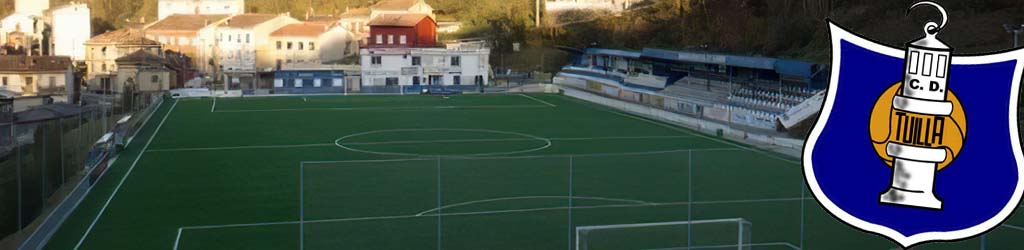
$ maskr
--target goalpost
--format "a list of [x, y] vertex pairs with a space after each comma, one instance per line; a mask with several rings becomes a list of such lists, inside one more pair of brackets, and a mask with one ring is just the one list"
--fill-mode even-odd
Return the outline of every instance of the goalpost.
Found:
[[730, 218], [722, 219], [626, 224], [580, 226], [575, 228], [575, 250], [624, 249], [722, 249], [751, 250], [751, 222], [741, 218]]

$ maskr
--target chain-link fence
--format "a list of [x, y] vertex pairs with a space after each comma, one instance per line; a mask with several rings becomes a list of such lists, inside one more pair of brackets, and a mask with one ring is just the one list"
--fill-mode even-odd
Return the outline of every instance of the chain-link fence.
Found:
[[0, 125], [0, 233], [4, 238], [0, 248], [19, 245], [44, 224], [44, 220], [70, 196], [84, 196], [84, 189], [89, 185], [77, 185], [83, 182], [91, 184], [94, 180], [86, 180], [104, 170], [105, 157], [111, 149], [103, 146], [118, 144], [117, 138], [131, 138], [141, 127], [146, 119], [162, 99], [163, 92], [135, 93], [106, 96], [84, 96], [86, 106], [66, 104], [45, 105], [15, 113], [13, 121]]

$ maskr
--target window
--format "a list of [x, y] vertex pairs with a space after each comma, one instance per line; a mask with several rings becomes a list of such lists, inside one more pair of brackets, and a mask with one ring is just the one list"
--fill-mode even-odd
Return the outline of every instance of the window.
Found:
[[102, 64], [101, 69], [102, 72], [107, 72], [107, 66], [104, 62], [104, 64]]
[[151, 78], [151, 82], [154, 83], [158, 83], [160, 82], [160, 78], [159, 75], [153, 75]]
[[454, 75], [453, 78], [453, 84], [456, 85], [461, 85], [461, 76], [458, 75]]
[[313, 42], [309, 42], [309, 46], [308, 46], [311, 51], [315, 50], [315, 43]]
[[31, 77], [25, 77], [25, 86], [32, 86], [33, 82], [33, 78]]
[[394, 44], [394, 35], [388, 35], [388, 44]]
[[293, 43], [292, 42], [288, 42], [287, 44], [287, 48], [288, 50], [292, 50], [293, 46]]
[[382, 63], [382, 58], [379, 56], [372, 56], [371, 59], [371, 64], [376, 65], [381, 65]]
[[277, 41], [276, 44], [277, 50], [281, 50], [282, 48], [282, 43], [281, 41]]
[[404, 44], [403, 45], [407, 43], [407, 39], [406, 35], [401, 35], [400, 38], [400, 44]]
[[228, 41], [232, 40], [232, 36], [230, 35], [228, 35]]
[[420, 66], [421, 64], [421, 57], [419, 56], [413, 56], [412, 59], [412, 65], [415, 66]]
[[251, 43], [251, 36], [250, 34], [246, 34], [246, 43], [248, 43], [246, 44]]
[[304, 43], [300, 42], [298, 42], [298, 50], [303, 50], [304, 48]]
[[382, 35], [378, 35], [380, 34], [376, 35], [376, 44], [382, 44]]
[[452, 56], [451, 59], [451, 66], [460, 66], [461, 62], [460, 61], [461, 58], [458, 56]]
[[2, 86], [8, 86], [8, 77], [4, 76], [6, 77], [2, 77]]
[[56, 86], [56, 77], [50, 76], [52, 77], [49, 77], [48, 86], [46, 87], [52, 88]]
[[398, 80], [400, 80], [396, 77], [389, 77], [385, 79], [387, 80], [386, 81], [385, 85], [388, 86], [394, 86], [398, 85]]

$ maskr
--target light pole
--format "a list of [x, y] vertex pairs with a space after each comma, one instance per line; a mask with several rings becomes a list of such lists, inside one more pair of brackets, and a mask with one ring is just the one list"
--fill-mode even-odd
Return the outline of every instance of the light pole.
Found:
[[1004, 24], [1003, 27], [1007, 32], [1013, 34], [1014, 38], [1013, 43], [1013, 48], [1016, 48], [1020, 46], [1020, 37], [1021, 33], [1024, 33], [1024, 24], [1018, 25]]

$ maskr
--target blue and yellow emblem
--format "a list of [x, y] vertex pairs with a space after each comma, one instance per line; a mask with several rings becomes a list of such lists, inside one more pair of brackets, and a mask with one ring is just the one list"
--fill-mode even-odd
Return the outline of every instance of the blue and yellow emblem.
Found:
[[921, 2], [910, 7], [935, 7], [942, 15], [941, 22], [928, 22], [923, 29], [924, 37], [907, 43], [905, 49], [893, 48], [865, 39], [829, 21], [832, 41], [832, 76], [821, 114], [804, 148], [803, 163], [806, 180], [816, 199], [832, 215], [853, 227], [887, 237], [906, 247], [930, 241], [952, 241], [979, 235], [1001, 224], [1019, 205], [1024, 187], [1024, 157], [1021, 152], [1017, 121], [1018, 92], [1024, 61], [1024, 50], [972, 56], [953, 55], [953, 49], [936, 37], [948, 21], [944, 8], [932, 2]]

